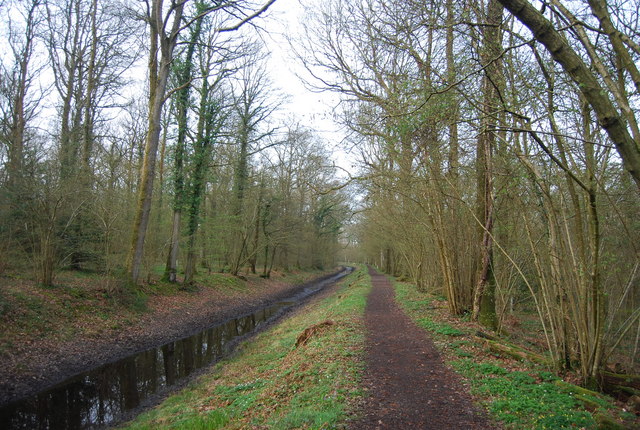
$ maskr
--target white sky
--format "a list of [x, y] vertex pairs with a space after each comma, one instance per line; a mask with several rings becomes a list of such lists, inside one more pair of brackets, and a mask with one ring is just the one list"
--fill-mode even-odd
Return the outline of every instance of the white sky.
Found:
[[[326, 143], [333, 156], [334, 160], [338, 166], [353, 173], [355, 160], [343, 150], [341, 143], [344, 137], [341, 127], [333, 118], [335, 108], [340, 100], [336, 93], [322, 92], [313, 92], [306, 88], [299, 76], [308, 77], [307, 72], [290, 50], [286, 35], [300, 35], [301, 20], [304, 13], [304, 9], [299, 0], [277, 0], [269, 10], [269, 17], [262, 27], [268, 32], [264, 39], [271, 54], [269, 61], [269, 68], [274, 83], [281, 91], [289, 96], [288, 101], [283, 105], [284, 117], [293, 114], [303, 126], [313, 129]], [[322, 0], [308, 0], [304, 3], [317, 2]]]

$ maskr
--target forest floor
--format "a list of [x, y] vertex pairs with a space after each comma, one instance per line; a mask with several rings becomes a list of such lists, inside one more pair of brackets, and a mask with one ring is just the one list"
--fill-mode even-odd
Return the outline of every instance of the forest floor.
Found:
[[406, 428], [439, 429], [447, 428], [460, 429], [492, 429], [500, 427], [490, 422], [485, 412], [475, 406], [470, 395], [468, 386], [464, 386], [459, 376], [446, 367], [431, 338], [411, 320], [395, 302], [395, 290], [388, 278], [370, 268], [372, 290], [368, 298], [365, 312], [366, 338], [366, 368], [363, 385], [369, 394], [362, 402], [362, 418], [351, 425], [351, 429], [397, 429]]
[[240, 344], [232, 356], [220, 361], [191, 384], [125, 425], [128, 430], [148, 430], [160, 428], [199, 428], [232, 430], [259, 429], [267, 430], [343, 428], [360, 429], [408, 428], [493, 429], [517, 430], [524, 429], [640, 429], [640, 417], [627, 409], [625, 405], [599, 393], [579, 392], [580, 388], [552, 373], [545, 366], [492, 353], [476, 335], [481, 326], [471, 321], [450, 316], [442, 298], [416, 290], [415, 285], [372, 273], [360, 267], [335, 286], [326, 290], [265, 331]]
[[[443, 298], [417, 290], [416, 286], [360, 268], [299, 306], [260, 333], [239, 344], [234, 353], [205, 370], [197, 378], [124, 426], [131, 429], [182, 428], [239, 429], [350, 428], [355, 430], [383, 428], [520, 429], [640, 429], [640, 417], [624, 404], [599, 393], [579, 391], [570, 375], [556, 376], [546, 366], [491, 352], [476, 334], [481, 327], [467, 318], [452, 317]], [[139, 349], [158, 340], [152, 336], [192, 332], [216, 319], [289, 294], [291, 284], [310, 274], [298, 273], [266, 282], [256, 279], [245, 280], [213, 273], [203, 284], [197, 292], [166, 292], [163, 283], [146, 285], [149, 295], [148, 312], [114, 311], [88, 299], [89, 293], [67, 281], [54, 289], [56, 294], [33, 285], [34, 290], [54, 301], [65, 295], [69, 318], [81, 321], [74, 313], [74, 294], [84, 291], [83, 303], [94, 306], [93, 311], [84, 311], [85, 326], [64, 331], [40, 308], [38, 315], [48, 322], [59, 344], [48, 344], [38, 337], [33, 348], [53, 348], [44, 352], [29, 350], [45, 362], [40, 371], [56, 371], [56, 361], [64, 348], [82, 354], [81, 348], [94, 348], [96, 355], [84, 355], [87, 360], [109, 358], [107, 347]], [[25, 375], [27, 367], [6, 357], [17, 357], [5, 353], [0, 361], [0, 381], [5, 381], [8, 373], [2, 364], [8, 363]], [[9, 311], [17, 319], [16, 308], [31, 312], [37, 307], [33, 300], [30, 306], [14, 303], [3, 311], [1, 324], [5, 322]], [[120, 327], [96, 328], [101, 312], [112, 316], [107, 321]], [[17, 329], [11, 329], [12, 337], [0, 332], [3, 346], [10, 337], [18, 346]], [[29, 354], [22, 352], [23, 361], [33, 361]], [[210, 318], [193, 316], [201, 311]], [[28, 321], [35, 321], [33, 313]]]
[[155, 281], [145, 284], [139, 291], [123, 294], [114, 287], [114, 280], [94, 274], [68, 272], [59, 274], [55, 288], [45, 288], [28, 279], [13, 277], [0, 277], [0, 405], [35, 393], [76, 374], [135, 353], [194, 333], [235, 316], [245, 314], [290, 295], [303, 283], [324, 273], [318, 272], [301, 272], [273, 273], [270, 280], [248, 275], [244, 279], [221, 273], [202, 274], [198, 280], [198, 287], [192, 291], [181, 291], [178, 285]]

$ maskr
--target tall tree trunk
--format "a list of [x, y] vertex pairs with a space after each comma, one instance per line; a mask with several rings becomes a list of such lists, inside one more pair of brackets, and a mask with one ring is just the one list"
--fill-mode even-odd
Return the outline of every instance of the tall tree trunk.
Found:
[[486, 26], [483, 31], [483, 62], [487, 67], [483, 81], [483, 116], [477, 150], [477, 178], [478, 184], [477, 201], [478, 219], [482, 223], [480, 257], [481, 267], [474, 294], [473, 317], [482, 324], [493, 329], [497, 329], [497, 319], [495, 307], [495, 279], [493, 271], [493, 237], [494, 215], [493, 176], [493, 155], [496, 139], [497, 112], [500, 100], [498, 91], [502, 88], [502, 64], [499, 57], [502, 51], [502, 31], [501, 27], [503, 7], [495, 0], [489, 0], [487, 7]]
[[261, 177], [259, 190], [258, 201], [256, 206], [254, 232], [252, 250], [250, 261], [251, 273], [256, 275], [256, 268], [259, 245], [260, 228], [260, 224], [262, 207], [263, 197], [265, 189], [265, 184], [264, 179], [265, 178]]
[[[150, 28], [149, 85], [149, 107], [148, 130], [145, 142], [145, 148], [138, 199], [133, 226], [131, 245], [127, 261], [127, 270], [130, 281], [134, 284], [138, 282], [144, 253], [144, 247], [149, 218], [152, 199], [156, 160], [160, 134], [160, 125], [170, 67], [173, 60], [173, 53], [181, 23], [182, 14], [185, 2], [179, 3], [167, 13], [174, 13], [172, 29], [169, 35], [164, 34], [164, 20], [161, 0], [153, 0], [149, 22]], [[158, 49], [160, 53], [160, 59], [158, 59]]]
[[40, 0], [31, 0], [25, 18], [24, 43], [20, 49], [14, 49], [15, 63], [17, 69], [17, 80], [14, 84], [14, 94], [11, 109], [9, 129], [9, 140], [7, 174], [7, 184], [9, 192], [9, 201], [11, 206], [16, 207], [22, 195], [22, 189], [24, 173], [25, 143], [26, 118], [27, 114], [25, 106], [30, 79], [29, 67], [33, 50], [37, 20], [35, 15], [40, 4]]
[[[448, 171], [449, 179], [453, 187], [457, 188], [457, 180], [459, 173], [459, 153], [458, 130], [457, 124], [458, 114], [457, 98], [454, 91], [452, 93], [451, 107], [449, 110], [449, 126], [448, 124], [449, 136]], [[454, 9], [453, 0], [447, 0], [446, 6], [447, 10], [447, 17], [446, 44], [445, 48], [447, 71], [447, 80], [449, 85], [453, 84], [456, 78], [456, 74], [453, 48], [454, 44]]]
[[[81, 100], [77, 98], [81, 78], [82, 60], [81, 33], [83, 12], [81, 8], [81, 2], [76, 0], [63, 12], [66, 26], [63, 40], [59, 41], [53, 36], [58, 30], [54, 28], [50, 29], [51, 45], [48, 47], [54, 68], [55, 78], [62, 83], [56, 85], [62, 101], [59, 143], [60, 176], [63, 181], [71, 180], [77, 172], [80, 136], [77, 135], [79, 131], [77, 127], [80, 119], [77, 115], [77, 108], [82, 105]], [[64, 56], [63, 61], [57, 59], [59, 44], [63, 44]], [[54, 19], [48, 7], [48, 22], [53, 23]], [[76, 107], [74, 112], [74, 100]]]
[[174, 208], [173, 213], [169, 249], [163, 280], [174, 283], [177, 281], [177, 266], [179, 246], [180, 236], [181, 214], [181, 208]]
[[82, 178], [84, 184], [87, 189], [91, 186], [91, 173], [90, 162], [93, 149], [94, 139], [94, 100], [96, 88], [96, 62], [98, 38], [97, 33], [97, 18], [98, 0], [93, 0], [90, 11], [91, 29], [91, 42], [87, 72], [87, 85], [85, 99], [83, 109], [84, 109], [83, 122], [83, 142], [81, 162]]
[[[184, 165], [186, 153], [186, 141], [188, 126], [189, 97], [193, 70], [193, 57], [197, 43], [200, 37], [203, 16], [201, 15], [196, 21], [187, 46], [184, 62], [177, 67], [178, 84], [180, 88], [177, 92], [176, 103], [176, 113], [178, 132], [174, 153], [174, 206], [172, 232], [164, 278], [170, 282], [176, 282], [177, 272], [177, 262], [180, 238], [180, 226], [183, 207], [185, 203], [185, 178]], [[196, 13], [201, 13], [202, 9], [199, 5], [196, 9]]]
[[244, 225], [244, 215], [245, 205], [244, 201], [248, 175], [248, 156], [249, 134], [248, 126], [246, 123], [246, 118], [242, 118], [241, 127], [239, 133], [240, 151], [235, 173], [234, 184], [234, 196], [235, 194], [233, 214], [236, 220], [236, 226], [237, 230], [233, 237], [233, 241], [232, 246], [233, 252], [231, 274], [237, 275], [242, 265], [246, 249], [246, 233]]
[[606, 316], [605, 297], [600, 278], [600, 231], [597, 202], [597, 190], [598, 184], [596, 176], [596, 160], [594, 146], [591, 142], [592, 138], [590, 127], [591, 119], [589, 105], [584, 101], [582, 111], [585, 141], [584, 145], [586, 166], [588, 177], [588, 231], [590, 256], [589, 261], [589, 284], [588, 299], [589, 307], [588, 312], [589, 316], [590, 346], [587, 357], [581, 357], [585, 369], [583, 375], [590, 386], [597, 386], [597, 377], [601, 367], [604, 347], [603, 342], [604, 328]]
[[206, 186], [206, 176], [209, 164], [212, 146], [222, 126], [220, 114], [220, 105], [213, 100], [205, 72], [203, 82], [200, 92], [200, 115], [194, 151], [194, 157], [195, 163], [193, 171], [193, 178], [190, 195], [189, 208], [187, 254], [185, 269], [185, 284], [192, 284], [196, 269], [196, 252], [195, 245], [200, 219], [200, 214]]
[[266, 278], [270, 277], [267, 268], [268, 270], [269, 249], [269, 245], [268, 240], [267, 240], [264, 246], [264, 257], [263, 272], [261, 276], [261, 277]]
[[[160, 157], [158, 163], [158, 175], [159, 183], [163, 185], [166, 169], [167, 158], [166, 156], [167, 152], [168, 124], [169, 120], [165, 112], [162, 127], [162, 133], [159, 144], [160, 148]], [[161, 231], [162, 221], [164, 218], [164, 213], [163, 209], [164, 203], [164, 195], [163, 188], [161, 185], [158, 190], [157, 200], [155, 212], [156, 212], [155, 220], [156, 228], [156, 234], [160, 235]]]

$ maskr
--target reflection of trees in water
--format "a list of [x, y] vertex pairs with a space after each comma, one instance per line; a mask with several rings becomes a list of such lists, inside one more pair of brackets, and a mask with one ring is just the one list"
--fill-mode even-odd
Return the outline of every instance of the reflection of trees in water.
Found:
[[139, 405], [140, 400], [137, 387], [137, 374], [135, 362], [135, 359], [127, 359], [122, 363], [121, 370], [119, 373], [119, 377], [121, 385], [121, 389], [120, 402], [124, 410], [132, 409]]
[[259, 325], [270, 318], [284, 306], [289, 306], [291, 302], [284, 302], [257, 311], [253, 314], [231, 320], [187, 338], [173, 342], [151, 350], [146, 351], [88, 372], [50, 390], [18, 403], [0, 409], [0, 428], [58, 428], [77, 429], [95, 425], [112, 423], [123, 412], [137, 407], [143, 400], [163, 387], [171, 385], [200, 368], [222, 357], [229, 342], [233, 339], [251, 332]]
[[174, 347], [174, 343], [163, 345], [162, 350], [164, 367], [165, 371], [165, 379], [167, 385], [172, 385], [175, 380], [175, 370]]

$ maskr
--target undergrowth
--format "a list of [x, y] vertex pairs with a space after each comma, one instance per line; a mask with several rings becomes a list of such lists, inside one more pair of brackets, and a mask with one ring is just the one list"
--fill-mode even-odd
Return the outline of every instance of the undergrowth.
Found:
[[484, 398], [491, 399], [487, 404], [489, 412], [508, 428], [559, 429], [584, 428], [596, 428], [596, 422], [592, 414], [580, 408], [580, 402], [569, 394], [562, 391], [548, 379], [542, 382], [539, 374], [518, 371], [509, 371], [494, 363], [479, 363], [470, 358], [450, 362], [451, 366], [465, 377], [472, 382], [472, 392]]
[[[183, 429], [233, 429], [256, 428], [282, 429], [305, 428], [321, 429], [336, 428], [346, 420], [350, 405], [362, 396], [359, 384], [363, 364], [364, 333], [363, 318], [366, 296], [370, 288], [370, 279], [362, 267], [343, 280], [339, 291], [316, 304], [296, 313], [281, 323], [240, 346], [234, 356], [217, 364], [213, 371], [179, 393], [170, 397], [158, 407], [141, 415], [126, 427], [130, 429], [178, 428]], [[307, 342], [296, 347], [298, 336], [310, 327], [317, 327]], [[318, 325], [329, 320], [332, 324]]]

